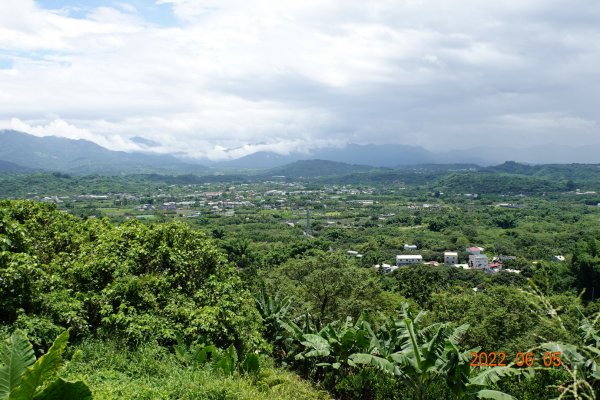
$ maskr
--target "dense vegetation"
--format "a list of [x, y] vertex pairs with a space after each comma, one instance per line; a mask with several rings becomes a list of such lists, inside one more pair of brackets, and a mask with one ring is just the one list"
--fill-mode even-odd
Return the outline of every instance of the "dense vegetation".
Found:
[[[578, 194], [570, 181], [593, 173], [588, 169], [553, 179], [538, 176], [541, 172], [509, 166], [497, 172], [401, 171], [381, 173], [437, 177], [428, 183], [342, 184], [280, 180], [230, 184], [155, 176], [119, 177], [72, 177], [60, 174], [3, 176], [2, 196], [37, 198], [54, 204], [21, 200], [0, 201], [0, 334], [7, 338], [0, 354], [0, 399], [17, 398], [7, 388], [19, 388], [19, 376], [6, 378], [16, 354], [23, 354], [22, 374], [49, 359], [58, 360], [27, 398], [66, 398], [70, 390], [100, 398], [140, 398], [228, 399], [232, 398], [449, 399], [493, 398], [506, 399], [594, 398], [600, 389], [600, 340], [598, 319], [600, 286], [600, 213], [594, 193]], [[479, 245], [490, 255], [514, 255], [498, 274], [434, 264], [402, 267], [386, 275], [372, 265], [393, 262], [395, 254], [406, 254], [404, 243], [414, 243], [425, 260], [442, 262], [444, 250], [458, 250], [460, 260], [466, 259], [465, 247]], [[506, 353], [506, 366], [472, 366], [473, 354]], [[533, 367], [521, 366], [517, 354], [528, 355]], [[565, 261], [553, 261], [553, 255], [566, 255]]]

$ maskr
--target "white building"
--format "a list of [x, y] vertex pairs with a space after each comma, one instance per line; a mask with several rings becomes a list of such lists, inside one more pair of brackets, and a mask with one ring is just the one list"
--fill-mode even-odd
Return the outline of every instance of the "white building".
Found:
[[424, 261], [421, 255], [397, 255], [396, 258], [396, 265], [398, 266], [402, 266], [416, 264], [420, 264]]
[[444, 264], [451, 265], [456, 265], [458, 262], [458, 253], [456, 252], [444, 252]]
[[380, 266], [379, 264], [375, 265], [376, 270], [381, 268], [383, 273], [390, 273], [398, 269], [398, 266], [386, 264], [385, 263]]
[[468, 263], [471, 268], [483, 269], [487, 269], [489, 265], [489, 261], [487, 256], [483, 254], [471, 254], [473, 255], [469, 255], [469, 261]]
[[557, 255], [553, 256], [553, 261], [558, 262], [563, 262], [565, 261], [565, 257], [561, 255]]
[[425, 265], [435, 266], [439, 266], [440, 264], [439, 262], [435, 261], [430, 261], [422, 263]]
[[356, 251], [352, 250], [349, 250], [346, 252], [349, 257], [363, 258], [362, 257], [364, 256]]
[[417, 245], [414, 245], [404, 244], [404, 250], [417, 250]]

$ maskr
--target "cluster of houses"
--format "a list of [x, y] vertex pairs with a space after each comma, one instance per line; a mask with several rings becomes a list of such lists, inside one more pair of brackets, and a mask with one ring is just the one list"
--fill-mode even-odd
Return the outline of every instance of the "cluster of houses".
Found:
[[[495, 257], [490, 261], [487, 255], [483, 254], [484, 248], [478, 247], [470, 247], [464, 250], [469, 254], [467, 263], [463, 264], [459, 263], [459, 256], [458, 252], [452, 251], [448, 251], [444, 252], [444, 265], [453, 266], [459, 268], [480, 270], [491, 273], [495, 273], [501, 270], [516, 273], [521, 273], [517, 270], [502, 268], [505, 261], [515, 260], [516, 256], [508, 256], [502, 255]], [[441, 264], [436, 261], [424, 261], [422, 255], [396, 255], [396, 265], [383, 264], [374, 266], [386, 273], [392, 272], [400, 267], [420, 264], [437, 266]], [[404, 250], [416, 250], [418, 246], [414, 245], [404, 244]]]

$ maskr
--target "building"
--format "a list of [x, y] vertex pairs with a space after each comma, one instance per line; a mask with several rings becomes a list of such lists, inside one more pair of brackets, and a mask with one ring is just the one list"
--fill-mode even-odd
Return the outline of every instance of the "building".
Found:
[[471, 254], [473, 255], [469, 255], [469, 259], [468, 263], [471, 268], [482, 269], [487, 269], [489, 265], [489, 261], [487, 256], [483, 254]]
[[481, 253], [484, 249], [480, 247], [476, 247], [474, 246], [466, 249], [467, 252], [473, 255], [477, 255], [481, 254]]
[[352, 250], [348, 250], [346, 253], [347, 255], [351, 257], [361, 258], [364, 256], [361, 254], [357, 251]]
[[380, 266], [379, 264], [375, 265], [375, 268], [379, 270], [381, 268], [382, 273], [387, 274], [385, 273], [390, 273], [398, 269], [398, 266], [386, 264], [385, 263]]
[[417, 250], [417, 245], [414, 245], [404, 244], [404, 250]]
[[402, 266], [415, 264], [419, 264], [423, 263], [423, 259], [421, 255], [397, 255], [396, 258], [396, 265], [398, 266]]
[[435, 266], [439, 266], [440, 264], [439, 262], [435, 261], [430, 261], [422, 263], [425, 265]]
[[501, 270], [503, 266], [504, 265], [500, 262], [491, 262], [493, 263], [489, 263], [487, 269], [491, 272], [497, 272]]
[[175, 202], [165, 202], [167, 203], [163, 203], [160, 207], [161, 210], [168, 211], [176, 211], [177, 207]]
[[62, 203], [62, 201], [56, 196], [47, 196], [43, 198], [39, 201], [46, 203]]
[[552, 260], [556, 262], [563, 262], [565, 261], [565, 257], [561, 255], [555, 255]]
[[458, 262], [458, 253], [456, 252], [444, 252], [444, 264], [451, 265], [456, 265]]

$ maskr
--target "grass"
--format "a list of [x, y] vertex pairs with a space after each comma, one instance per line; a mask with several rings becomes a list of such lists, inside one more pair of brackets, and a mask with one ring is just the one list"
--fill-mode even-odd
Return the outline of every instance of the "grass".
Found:
[[[88, 383], [96, 399], [187, 399], [192, 400], [267, 399], [271, 400], [284, 399], [329, 399], [328, 393], [316, 389], [309, 383], [301, 380], [298, 376], [290, 372], [270, 366], [262, 366], [260, 373], [256, 376], [227, 376], [215, 371], [209, 366], [199, 368], [185, 367], [166, 349], [156, 344], [147, 344], [135, 350], [129, 350], [111, 342], [95, 341], [87, 341], [77, 347], [63, 375], [68, 379], [82, 379]], [[270, 363], [264, 359], [262, 365]]]

